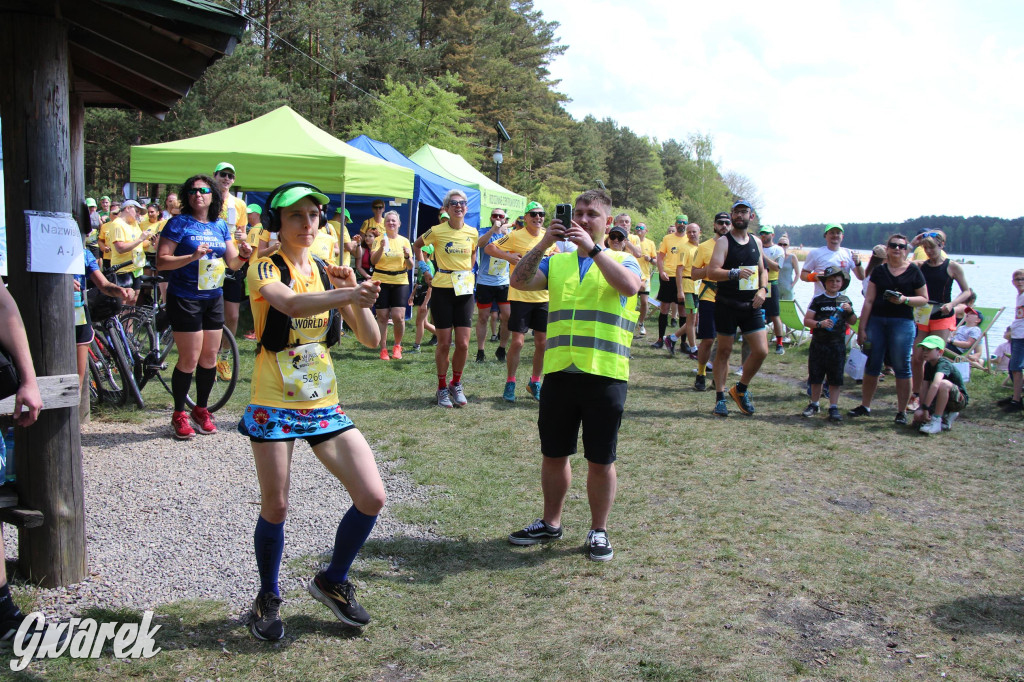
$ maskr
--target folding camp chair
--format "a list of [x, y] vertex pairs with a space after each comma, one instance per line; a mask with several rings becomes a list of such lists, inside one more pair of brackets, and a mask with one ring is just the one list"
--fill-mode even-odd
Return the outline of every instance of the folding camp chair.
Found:
[[[984, 319], [979, 326], [982, 333], [980, 338], [971, 346], [962, 350], [959, 354], [955, 353], [947, 348], [943, 353], [952, 359], [959, 360], [965, 360], [970, 353], [975, 350], [978, 345], [983, 343], [985, 351], [981, 360], [985, 366], [985, 371], [991, 374], [991, 368], [988, 367], [991, 356], [987, 336], [989, 331], [1002, 313], [1004, 312], [1005, 308], [992, 308], [975, 306], [974, 309], [981, 313]], [[962, 320], [959, 326], [963, 324]]]
[[797, 346], [810, 339], [810, 330], [803, 324], [804, 312], [794, 300], [780, 300], [779, 303], [781, 320], [787, 329], [787, 335], [790, 339], [793, 346]]

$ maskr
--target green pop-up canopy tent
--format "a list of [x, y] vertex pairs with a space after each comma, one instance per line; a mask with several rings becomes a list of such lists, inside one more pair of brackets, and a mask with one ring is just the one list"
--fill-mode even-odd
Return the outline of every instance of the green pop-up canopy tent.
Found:
[[347, 144], [312, 124], [289, 107], [285, 106], [248, 122], [210, 134], [166, 143], [131, 147], [131, 178], [132, 182], [179, 183], [197, 173], [211, 174], [218, 163], [226, 161], [235, 167], [238, 187], [249, 190], [270, 190], [287, 181], [309, 181], [326, 193], [368, 195], [383, 197], [412, 198], [414, 186], [413, 170], [380, 159]]
[[481, 206], [480, 210], [481, 222], [486, 223], [486, 218], [494, 208], [500, 208], [505, 210], [510, 219], [523, 215], [526, 204], [526, 197], [514, 193], [491, 180], [475, 168], [459, 155], [428, 145], [424, 145], [408, 158], [429, 170], [463, 185], [481, 191]]

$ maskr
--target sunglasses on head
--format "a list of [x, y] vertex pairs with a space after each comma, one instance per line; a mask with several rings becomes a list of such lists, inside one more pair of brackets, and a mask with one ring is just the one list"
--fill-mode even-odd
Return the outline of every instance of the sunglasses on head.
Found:
[[188, 189], [187, 193], [191, 195], [195, 195], [199, 194], [204, 195], [210, 194], [212, 192], [211, 188], [203, 186], [205, 187], [193, 187]]
[[448, 202], [448, 206], [453, 207], [466, 207], [468, 204], [468, 202], [464, 200], [452, 200]]
[[543, 211], [531, 211], [527, 214], [531, 217], [535, 218], [539, 217], [541, 218], [545, 217], [546, 213]]
[[234, 179], [235, 177], [234, 173], [227, 171], [221, 171], [217, 173], [220, 177], [231, 178], [229, 179]]
[[612, 241], [622, 241], [625, 239], [622, 235], [618, 234], [613, 234], [609, 235], [609, 240]]
[[900, 250], [906, 250], [909, 246], [905, 243], [899, 243], [889, 242], [888, 245], [889, 248]]

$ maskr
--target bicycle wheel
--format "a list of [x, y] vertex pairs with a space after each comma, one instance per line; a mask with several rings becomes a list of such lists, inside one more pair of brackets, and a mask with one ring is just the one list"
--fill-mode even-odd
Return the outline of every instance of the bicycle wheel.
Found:
[[121, 373], [123, 386], [128, 396], [140, 408], [144, 408], [144, 401], [135, 378], [135, 371], [134, 362], [128, 359], [132, 357], [131, 350], [125, 347], [129, 342], [123, 328], [116, 316], [105, 321], [105, 326], [108, 331], [109, 344], [116, 363]]
[[115, 359], [99, 329], [94, 337], [90, 345], [90, 367], [97, 384], [97, 389], [100, 401], [117, 406], [123, 406], [126, 402], [128, 395], [123, 386], [123, 380]]
[[134, 312], [125, 316], [120, 319], [132, 351], [133, 371], [136, 382], [140, 390], [144, 388], [149, 379], [152, 375], [147, 373], [147, 365], [160, 362], [157, 350], [157, 335], [152, 325], [151, 316], [143, 313]]
[[[222, 333], [228, 347], [228, 363], [231, 370], [230, 379], [224, 379], [218, 371], [215, 376], [215, 382], [208, 403], [208, 409], [212, 412], [217, 411], [227, 403], [231, 396], [237, 383], [239, 367], [239, 352], [234, 336], [227, 328], [223, 326]], [[186, 402], [189, 408], [194, 407], [195, 386], [186, 398]]]

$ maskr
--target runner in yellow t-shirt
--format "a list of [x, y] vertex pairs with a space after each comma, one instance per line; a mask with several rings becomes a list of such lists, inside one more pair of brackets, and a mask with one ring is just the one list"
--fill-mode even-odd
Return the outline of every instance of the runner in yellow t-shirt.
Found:
[[[433, 315], [438, 342], [435, 352], [435, 361], [438, 380], [437, 401], [441, 407], [465, 406], [467, 402], [462, 385], [462, 375], [467, 358], [473, 319], [472, 311], [473, 305], [474, 276], [472, 270], [475, 263], [478, 231], [464, 222], [468, 201], [462, 191], [450, 190], [445, 196], [443, 208], [449, 215], [448, 221], [433, 227], [418, 237], [414, 245], [417, 257], [424, 245], [435, 246], [434, 256], [438, 270], [432, 281], [430, 308]], [[447, 383], [448, 354], [454, 338], [455, 350], [451, 357], [452, 382]]]
[[97, 244], [101, 252], [102, 262], [102, 268], [108, 268], [111, 266], [111, 258], [112, 250], [111, 245], [108, 240], [110, 230], [113, 225], [113, 221], [119, 217], [120, 213], [120, 202], [115, 202], [111, 207], [106, 217], [107, 221], [102, 224], [99, 229], [97, 239]]
[[[503, 397], [507, 402], [515, 402], [516, 376], [526, 332], [531, 328], [534, 332], [534, 353], [531, 377], [528, 386], [531, 396], [539, 402], [544, 353], [546, 346], [546, 338], [549, 295], [547, 289], [535, 291], [525, 291], [510, 287], [508, 297], [510, 305], [509, 326], [509, 345], [506, 356], [507, 376]], [[545, 210], [538, 202], [531, 202], [527, 207], [523, 229], [514, 230], [500, 239], [485, 246], [484, 250], [487, 255], [508, 261], [514, 267], [524, 255], [543, 239], [545, 231], [544, 226]], [[554, 253], [553, 246], [548, 253]]]
[[381, 283], [380, 292], [376, 305], [376, 317], [381, 336], [380, 359], [390, 360], [387, 348], [387, 329], [389, 316], [393, 324], [395, 341], [392, 351], [394, 359], [402, 359], [402, 340], [404, 335], [406, 306], [409, 296], [409, 273], [414, 265], [412, 247], [407, 238], [398, 234], [398, 230], [401, 224], [398, 212], [392, 210], [384, 214], [385, 233], [376, 241], [375, 248], [369, 257], [374, 268], [374, 279]]
[[635, 235], [641, 254], [637, 259], [641, 270], [641, 289], [638, 295], [639, 320], [636, 334], [641, 337], [646, 335], [645, 321], [649, 308], [649, 297], [651, 286], [652, 264], [656, 264], [657, 258], [657, 246], [652, 240], [647, 238], [648, 227], [643, 223], [638, 223], [635, 228], [636, 234], [631, 236], [631, 240]]
[[698, 342], [697, 361], [697, 375], [694, 386], [695, 391], [706, 391], [706, 371], [716, 337], [714, 314], [716, 283], [706, 279], [706, 269], [711, 259], [716, 241], [731, 230], [731, 215], [725, 211], [716, 214], [713, 228], [714, 236], [700, 244], [693, 258], [691, 269], [691, 276], [695, 284], [695, 289], [698, 293], [698, 308], [696, 337]]
[[696, 341], [695, 337], [698, 307], [694, 283], [691, 274], [692, 262], [700, 241], [700, 226], [696, 223], [689, 223], [685, 230], [686, 241], [681, 245], [682, 255], [676, 268], [675, 275], [677, 286], [677, 299], [681, 315], [685, 312], [685, 321], [680, 328], [670, 335], [669, 340], [674, 342], [682, 338], [686, 343], [685, 350], [692, 358], [696, 358]]
[[[214, 178], [216, 185], [215, 190], [219, 191], [223, 200], [219, 218], [224, 221], [233, 237], [236, 248], [243, 243], [247, 243], [248, 209], [244, 201], [230, 192], [231, 188], [235, 182], [235, 168], [231, 163], [221, 162], [215, 167]], [[240, 305], [244, 297], [243, 272], [227, 269], [222, 289], [224, 306], [224, 325], [233, 335], [237, 333]], [[216, 368], [221, 380], [230, 381], [232, 371], [229, 359], [229, 343], [224, 336], [218, 358]]]
[[[682, 254], [682, 246], [686, 241], [685, 232], [685, 226], [689, 219], [684, 215], [678, 215], [674, 226], [670, 226], [658, 249], [657, 260], [657, 266], [660, 282], [657, 299], [660, 303], [659, 325], [658, 338], [650, 347], [659, 349], [663, 347], [667, 329], [673, 311], [673, 307], [677, 305], [677, 297], [675, 273]], [[678, 318], [676, 318], [672, 325], [678, 324]]]
[[373, 201], [372, 208], [373, 215], [362, 223], [360, 230], [360, 234], [364, 235], [370, 228], [376, 228], [380, 234], [384, 234], [385, 228], [383, 218], [383, 213], [385, 209], [385, 203], [379, 199]]
[[143, 231], [137, 221], [137, 211], [141, 209], [141, 205], [132, 199], [122, 203], [120, 216], [114, 222], [107, 235], [111, 249], [111, 265], [115, 270], [115, 279], [118, 286], [129, 288], [138, 288], [136, 278], [142, 274], [146, 261], [144, 244], [153, 234], [149, 231]]

